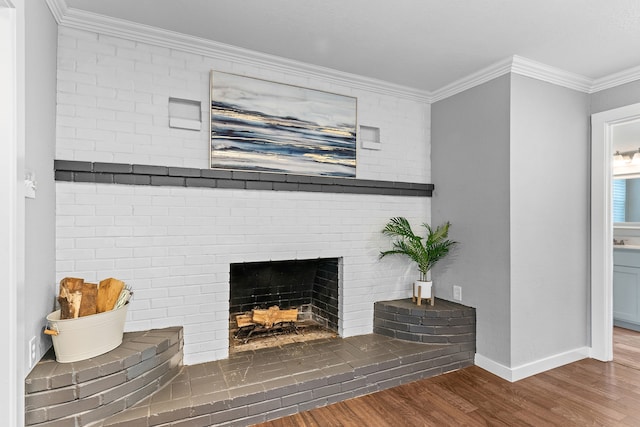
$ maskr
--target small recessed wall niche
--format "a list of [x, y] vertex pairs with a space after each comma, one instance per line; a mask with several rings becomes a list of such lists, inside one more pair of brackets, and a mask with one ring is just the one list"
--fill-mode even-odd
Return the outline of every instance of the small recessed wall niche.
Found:
[[360, 125], [359, 128], [359, 135], [361, 142], [361, 147], [365, 149], [376, 150], [381, 150], [380, 129], [376, 127]]
[[200, 101], [175, 98], [169, 98], [168, 108], [169, 112], [169, 127], [174, 128], [193, 130], [200, 131], [202, 126], [201, 115], [201, 103]]

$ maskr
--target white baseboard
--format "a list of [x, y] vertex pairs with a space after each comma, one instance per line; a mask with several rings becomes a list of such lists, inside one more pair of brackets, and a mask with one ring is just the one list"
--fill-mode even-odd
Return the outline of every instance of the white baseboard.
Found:
[[511, 368], [497, 362], [478, 353], [475, 354], [475, 364], [480, 367], [508, 381], [513, 382], [558, 367], [589, 357], [590, 348], [586, 347], [582, 347], [525, 364]]
[[508, 381], [512, 382], [512, 372], [510, 368], [480, 354], [476, 352], [474, 361], [475, 365], [500, 377]]

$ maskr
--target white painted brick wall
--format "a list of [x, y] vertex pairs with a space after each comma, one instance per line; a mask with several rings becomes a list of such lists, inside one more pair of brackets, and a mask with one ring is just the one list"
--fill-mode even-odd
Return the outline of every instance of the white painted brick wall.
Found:
[[[58, 132], [56, 155], [57, 159], [132, 163], [207, 168], [209, 156], [209, 126], [207, 121], [209, 98], [209, 74], [212, 69], [332, 92], [358, 98], [358, 123], [380, 128], [382, 150], [357, 149], [357, 178], [428, 183], [430, 179], [430, 104], [394, 97], [343, 85], [339, 85], [317, 78], [295, 76], [246, 64], [233, 63], [190, 53], [78, 30], [61, 27], [59, 31], [58, 72]], [[168, 128], [168, 97], [201, 100], [203, 122], [201, 132]]]
[[135, 292], [126, 323], [127, 331], [182, 325], [185, 329], [185, 363], [195, 363], [228, 357], [229, 264], [236, 262], [334, 257], [343, 258], [343, 274], [340, 291], [342, 314], [339, 331], [344, 337], [372, 332], [374, 301], [406, 297], [410, 294], [410, 283], [418, 273], [405, 260], [388, 258], [378, 261], [378, 251], [389, 246], [389, 241], [379, 232], [390, 217], [403, 214], [417, 224], [429, 217], [430, 203], [423, 198], [389, 196], [160, 187], [58, 182], [56, 188], [58, 197], [57, 230], [57, 281], [66, 276], [81, 277], [88, 281], [97, 281], [114, 276], [133, 286]]
[[[235, 262], [335, 257], [344, 259], [339, 302], [342, 313], [340, 332], [344, 337], [372, 332], [374, 301], [406, 297], [417, 272], [405, 259], [378, 259], [378, 252], [390, 244], [379, 232], [390, 217], [404, 215], [417, 224], [430, 219], [430, 199], [391, 196], [137, 186], [57, 182], [57, 281], [66, 276], [82, 277], [91, 282], [114, 276], [134, 286], [135, 293], [126, 324], [127, 331], [181, 325], [185, 328], [185, 362], [189, 364], [224, 358], [228, 355], [229, 264]], [[206, 121], [209, 98], [209, 70], [214, 69], [358, 97], [358, 122], [380, 128], [382, 150], [357, 149], [357, 178], [430, 183], [430, 105], [419, 102], [332, 83], [325, 79], [298, 76], [88, 32], [59, 27], [56, 159], [208, 168], [209, 153], [208, 124], [204, 121], [201, 132], [168, 128], [168, 97], [201, 100]]]

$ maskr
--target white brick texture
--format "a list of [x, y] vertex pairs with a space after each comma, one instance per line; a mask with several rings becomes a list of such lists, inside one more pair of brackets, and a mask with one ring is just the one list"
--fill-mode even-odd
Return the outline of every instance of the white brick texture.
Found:
[[[66, 276], [82, 277], [91, 282], [114, 276], [130, 284], [135, 290], [126, 325], [127, 331], [178, 325], [185, 327], [185, 363], [190, 364], [228, 357], [229, 264], [236, 262], [337, 257], [343, 259], [340, 289], [340, 334], [344, 337], [373, 332], [373, 302], [408, 296], [416, 271], [406, 260], [389, 258], [378, 260], [379, 250], [389, 247], [389, 241], [379, 232], [390, 217], [404, 215], [416, 224], [430, 220], [431, 200], [420, 197], [163, 187], [57, 182], [57, 281]], [[57, 159], [207, 168], [209, 156], [208, 103], [210, 69], [235, 73], [357, 97], [359, 122], [380, 128], [381, 150], [357, 149], [357, 178], [430, 183], [430, 106], [426, 103], [329, 83], [321, 78], [292, 76], [243, 63], [231, 63], [189, 53], [61, 27], [59, 33], [61, 47], [58, 52]], [[168, 128], [168, 97], [201, 100], [204, 121], [201, 132]]]
[[[96, 161], [207, 168], [209, 157], [209, 126], [207, 121], [209, 100], [209, 75], [211, 70], [234, 73], [356, 97], [358, 101], [358, 123], [380, 128], [381, 150], [363, 149], [359, 144], [357, 154], [357, 178], [428, 183], [430, 178], [430, 104], [384, 95], [347, 86], [329, 83], [319, 78], [294, 76], [242, 63], [232, 63], [172, 49], [61, 27], [59, 31], [57, 120], [59, 136], [56, 146], [56, 159]], [[170, 96], [201, 101], [203, 122], [201, 132], [168, 128], [168, 100]]]
[[380, 231], [390, 216], [403, 215], [418, 223], [429, 217], [430, 203], [425, 198], [365, 195], [135, 186], [58, 182], [56, 188], [59, 202], [57, 218], [58, 225], [57, 266], [58, 280], [66, 276], [82, 277], [91, 282], [114, 276], [134, 287], [134, 296], [127, 321], [127, 331], [181, 325], [185, 327], [185, 359], [188, 364], [223, 358], [228, 356], [229, 274], [230, 263], [255, 261], [338, 257], [343, 259], [343, 273], [339, 290], [342, 313], [339, 330], [343, 337], [372, 332], [374, 301], [408, 296], [412, 279], [417, 273], [404, 260], [388, 258], [378, 260], [378, 252], [390, 244]]

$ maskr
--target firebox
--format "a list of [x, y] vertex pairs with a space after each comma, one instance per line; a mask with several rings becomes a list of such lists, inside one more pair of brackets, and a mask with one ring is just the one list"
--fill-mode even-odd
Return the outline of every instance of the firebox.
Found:
[[325, 329], [338, 333], [338, 307], [339, 273], [340, 258], [319, 258], [316, 259], [235, 263], [230, 265], [230, 324], [232, 329], [237, 315], [276, 306], [281, 309], [298, 309], [298, 318], [315, 324]]

